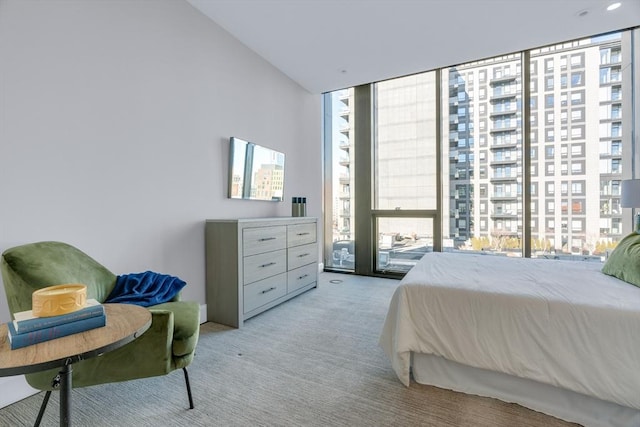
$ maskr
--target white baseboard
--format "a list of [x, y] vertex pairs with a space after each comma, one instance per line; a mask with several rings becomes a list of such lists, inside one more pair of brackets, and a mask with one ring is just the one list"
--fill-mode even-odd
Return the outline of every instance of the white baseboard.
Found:
[[200, 307], [200, 324], [207, 322], [207, 305], [205, 304], [201, 304]]
[[0, 408], [2, 408], [39, 392], [38, 391], [29, 386], [23, 375], [18, 376], [0, 378]]

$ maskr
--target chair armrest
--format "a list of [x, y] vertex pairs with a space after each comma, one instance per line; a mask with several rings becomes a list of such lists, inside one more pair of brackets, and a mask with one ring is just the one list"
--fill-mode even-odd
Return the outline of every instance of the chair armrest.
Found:
[[156, 305], [148, 308], [152, 313], [161, 312], [171, 312], [173, 315], [173, 325], [172, 350], [173, 356], [180, 357], [193, 353], [195, 349], [199, 337], [200, 315], [200, 308], [198, 303], [193, 301], [179, 301], [177, 302], [170, 302]]

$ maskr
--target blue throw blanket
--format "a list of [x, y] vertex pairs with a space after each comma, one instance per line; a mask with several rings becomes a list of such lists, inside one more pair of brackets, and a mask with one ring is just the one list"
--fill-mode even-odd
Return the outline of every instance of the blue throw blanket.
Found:
[[138, 305], [146, 307], [170, 301], [186, 284], [183, 280], [172, 276], [147, 271], [142, 273], [135, 273], [117, 276], [115, 287], [105, 301], [105, 303], [126, 303]]

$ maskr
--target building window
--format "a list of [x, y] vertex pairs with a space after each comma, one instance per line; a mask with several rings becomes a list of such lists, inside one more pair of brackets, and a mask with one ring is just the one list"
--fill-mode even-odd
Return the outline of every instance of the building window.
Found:
[[571, 67], [574, 68], [583, 67], [584, 65], [584, 53], [577, 53], [579, 54], [575, 54], [571, 55]]
[[571, 128], [571, 136], [572, 140], [579, 139], [584, 139], [584, 134], [585, 128], [582, 124], [582, 126], [575, 126]]
[[548, 108], [553, 108], [554, 106], [554, 95], [552, 94], [547, 94], [549, 95], [545, 95], [545, 107]]
[[568, 148], [567, 144], [562, 144], [561, 147], [561, 158], [566, 158], [568, 155]]
[[548, 200], [546, 203], [546, 213], [549, 214], [554, 214], [555, 212], [555, 202], [552, 200]]
[[580, 219], [575, 219], [571, 221], [572, 227], [572, 231], [575, 232], [582, 232], [584, 229], [583, 225], [583, 221]]
[[554, 157], [554, 153], [555, 147], [552, 145], [547, 145], [549, 146], [545, 146], [545, 158], [548, 159], [553, 159]]
[[571, 167], [571, 171], [572, 175], [576, 175], [583, 174], [584, 172], [584, 161], [579, 161], [577, 162], [572, 162]]
[[574, 105], [580, 105], [584, 104], [584, 91], [580, 91], [576, 92], [572, 92], [571, 95], [571, 104]]
[[574, 199], [572, 202], [572, 214], [579, 215], [585, 214], [585, 200], [583, 199]]
[[572, 109], [571, 114], [571, 119], [572, 123], [575, 122], [579, 122], [584, 121], [584, 117], [585, 109], [584, 107], [580, 108], [576, 108]]
[[571, 75], [571, 86], [574, 87], [584, 86], [584, 71], [580, 71], [578, 72], [572, 72]]
[[584, 156], [585, 143], [580, 143], [582, 144], [572, 144], [571, 147], [571, 152], [572, 158], [575, 157], [580, 157]]
[[549, 111], [545, 113], [545, 123], [548, 125], [550, 125], [554, 123], [555, 115], [556, 114], [552, 111]]
[[548, 73], [553, 72], [554, 66], [554, 59], [552, 58], [548, 58], [546, 59], [545, 60], [545, 72], [547, 72]]
[[571, 194], [574, 195], [584, 195], [584, 181], [575, 181], [571, 183], [571, 189], [572, 187]]
[[554, 129], [552, 128], [549, 128], [545, 129], [545, 141], [548, 142], [553, 142], [554, 140]]
[[617, 174], [622, 172], [622, 163], [621, 159], [611, 159], [611, 173], [613, 173]]
[[549, 196], [553, 196], [555, 191], [554, 188], [555, 184], [552, 182], [547, 182], [546, 185], [546, 195]]
[[555, 167], [554, 163], [546, 163], [546, 176], [553, 176], [555, 173]]
[[622, 155], [622, 142], [618, 140], [613, 140], [612, 142], [611, 140], [611, 145], [610, 154], [613, 155]]

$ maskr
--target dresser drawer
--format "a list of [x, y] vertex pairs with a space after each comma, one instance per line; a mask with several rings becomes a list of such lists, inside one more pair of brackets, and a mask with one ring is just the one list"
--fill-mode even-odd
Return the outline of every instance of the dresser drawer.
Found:
[[283, 273], [253, 283], [243, 287], [244, 297], [244, 313], [247, 313], [272, 301], [283, 296], [287, 293], [287, 273]]
[[243, 284], [245, 285], [286, 271], [287, 269], [286, 264], [287, 258], [285, 249], [251, 256], [243, 258], [243, 273], [244, 277]]
[[287, 268], [290, 270], [300, 267], [307, 264], [317, 262], [318, 256], [318, 249], [316, 243], [309, 244], [295, 247], [287, 249]]
[[305, 286], [317, 281], [317, 264], [313, 263], [296, 269], [288, 272], [287, 287], [287, 292], [292, 292]]
[[248, 228], [243, 231], [243, 250], [244, 256], [248, 256], [260, 253], [269, 252], [280, 249], [286, 248], [287, 231], [286, 226], [273, 226], [271, 227], [266, 227]]
[[297, 246], [306, 244], [316, 242], [316, 222], [312, 223], [309, 223], [290, 225], [287, 228], [287, 239], [289, 247]]

